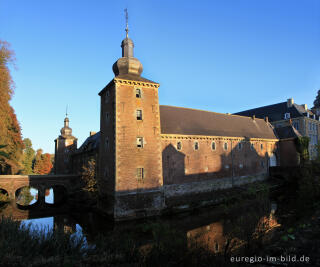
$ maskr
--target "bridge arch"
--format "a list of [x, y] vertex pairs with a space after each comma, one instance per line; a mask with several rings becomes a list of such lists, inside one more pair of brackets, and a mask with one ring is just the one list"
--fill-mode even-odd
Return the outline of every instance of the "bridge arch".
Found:
[[[68, 196], [68, 190], [66, 186], [61, 184], [56, 184], [49, 187], [48, 185], [46, 189], [45, 190], [46, 197], [45, 200], [45, 204], [48, 205], [55, 205], [55, 206], [59, 205], [63, 203], [67, 200]], [[53, 195], [49, 197], [47, 197], [47, 194], [48, 190], [53, 190], [49, 192], [53, 194]], [[50, 203], [49, 201], [50, 199]]]
[[30, 207], [37, 204], [36, 203], [39, 201], [39, 194], [40, 190], [37, 188], [26, 185], [24, 186], [22, 186], [15, 190], [15, 195], [14, 193], [15, 198], [14, 200], [16, 204], [17, 204], [19, 208], [24, 207]]

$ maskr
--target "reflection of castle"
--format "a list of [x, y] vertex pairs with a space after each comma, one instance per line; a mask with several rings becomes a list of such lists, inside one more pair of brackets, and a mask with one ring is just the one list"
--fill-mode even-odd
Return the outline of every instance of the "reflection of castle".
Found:
[[[268, 167], [279, 163], [279, 140], [268, 120], [224, 114], [170, 106], [160, 106], [158, 102], [158, 83], [141, 77], [143, 67], [139, 60], [133, 57], [134, 42], [126, 36], [122, 43], [122, 57], [112, 66], [115, 76], [99, 94], [101, 98], [100, 133], [92, 134], [78, 150], [72, 154], [72, 162], [68, 161], [70, 154], [76, 144], [76, 140], [69, 131], [69, 135], [61, 135], [56, 142], [56, 164], [56, 173], [62, 173], [67, 170], [79, 171], [88, 157], [96, 157], [98, 164], [98, 174], [100, 185], [100, 193], [104, 200], [107, 212], [116, 219], [121, 219], [158, 214], [163, 209], [168, 207], [188, 205], [192, 202], [199, 202], [212, 199], [212, 192], [218, 189], [227, 188], [267, 178]], [[287, 145], [292, 148], [293, 142]]]

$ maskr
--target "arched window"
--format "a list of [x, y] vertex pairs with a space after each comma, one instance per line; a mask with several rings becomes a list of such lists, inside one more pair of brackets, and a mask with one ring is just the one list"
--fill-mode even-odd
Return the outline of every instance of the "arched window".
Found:
[[199, 149], [199, 145], [198, 141], [195, 141], [194, 144], [194, 150], [198, 150]]
[[212, 150], [216, 150], [216, 145], [214, 141], [211, 143], [211, 148]]
[[238, 150], [242, 150], [243, 145], [242, 144], [240, 141], [238, 144]]
[[226, 141], [224, 144], [224, 150], [228, 151], [226, 150], [228, 150], [228, 143]]
[[181, 141], [178, 141], [177, 144], [177, 150], [181, 150], [182, 149], [182, 145]]

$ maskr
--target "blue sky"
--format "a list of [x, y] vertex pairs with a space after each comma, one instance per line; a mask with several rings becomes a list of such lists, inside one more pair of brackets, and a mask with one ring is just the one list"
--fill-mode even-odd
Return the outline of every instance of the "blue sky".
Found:
[[12, 75], [16, 85], [15, 94], [11, 103], [15, 109], [22, 128], [23, 136], [32, 139], [34, 149], [41, 148], [46, 152], [54, 153], [54, 139], [58, 137], [63, 123], [66, 105], [68, 105], [70, 122], [74, 134], [81, 144], [91, 131], [99, 131], [100, 103], [98, 93], [113, 77], [112, 65], [121, 55], [120, 43], [125, 36], [124, 7], [129, 9], [129, 36], [133, 39], [135, 46], [135, 56], [142, 62], [144, 69], [142, 76], [160, 83], [159, 94], [159, 104], [180, 106], [226, 113], [231, 113], [251, 108], [285, 101], [292, 96], [296, 103], [312, 105], [320, 85], [320, 0], [246, 0], [174, 1], [170, 0], [154, 1], [133, 1], [63, 0], [48, 1], [0, 0], [0, 39], [8, 41], [15, 52], [17, 69], [12, 69]]

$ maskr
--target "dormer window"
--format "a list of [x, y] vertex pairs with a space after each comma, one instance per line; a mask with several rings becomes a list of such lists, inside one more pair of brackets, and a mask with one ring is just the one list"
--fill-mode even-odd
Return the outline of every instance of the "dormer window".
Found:
[[136, 110], [136, 116], [137, 120], [142, 120], [142, 110]]
[[142, 89], [138, 88], [136, 90], [136, 98], [141, 98], [141, 90]]
[[290, 119], [290, 113], [285, 113], [284, 115], [284, 119]]

